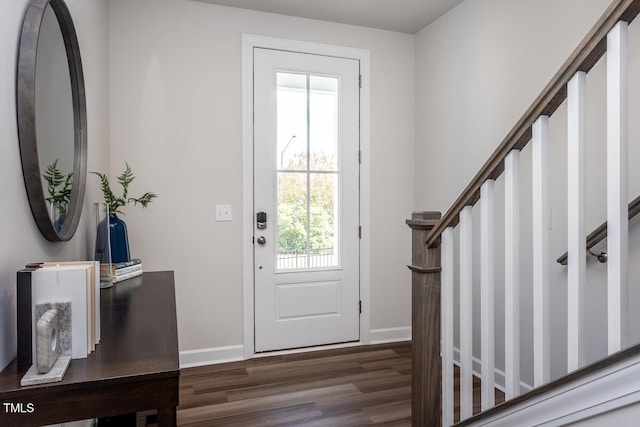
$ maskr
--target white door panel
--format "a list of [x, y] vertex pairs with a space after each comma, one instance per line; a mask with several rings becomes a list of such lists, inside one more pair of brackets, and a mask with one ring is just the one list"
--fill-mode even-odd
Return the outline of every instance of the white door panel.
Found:
[[[359, 61], [355, 60], [256, 48], [254, 52], [254, 208], [257, 220], [254, 225], [255, 323], [255, 346], [257, 352], [359, 340], [359, 159]], [[260, 211], [266, 213], [266, 228], [258, 227], [257, 216]]]

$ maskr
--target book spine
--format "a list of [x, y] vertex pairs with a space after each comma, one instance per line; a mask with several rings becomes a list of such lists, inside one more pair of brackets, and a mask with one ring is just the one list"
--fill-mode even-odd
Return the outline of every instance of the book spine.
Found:
[[140, 269], [135, 271], [113, 278], [113, 283], [115, 283], [131, 278], [142, 275], [142, 269]]
[[17, 300], [17, 363], [19, 366], [24, 365], [31, 365], [33, 353], [32, 342], [32, 324], [33, 320], [32, 311], [32, 282], [31, 269], [26, 269], [17, 272], [17, 290], [16, 294]]
[[137, 264], [133, 265], [117, 269], [114, 273], [113, 275], [116, 277], [120, 277], [121, 276], [135, 271], [142, 270], [142, 265], [140, 264]]
[[126, 267], [128, 267], [136, 265], [141, 264], [141, 259], [131, 259], [130, 261], [112, 264], [111, 265], [112, 270], [117, 270]]

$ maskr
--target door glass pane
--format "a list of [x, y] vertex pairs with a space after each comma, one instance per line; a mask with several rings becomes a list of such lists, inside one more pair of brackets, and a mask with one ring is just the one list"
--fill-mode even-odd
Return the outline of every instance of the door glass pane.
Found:
[[277, 173], [277, 202], [278, 250], [276, 256], [276, 270], [313, 269], [339, 266], [339, 181], [339, 163], [338, 78], [305, 74], [278, 72], [277, 77]]
[[293, 269], [306, 267], [306, 263], [308, 247], [308, 226], [307, 173], [290, 173], [278, 172], [277, 185], [277, 216], [278, 238], [277, 269]]
[[337, 192], [338, 186], [337, 173], [311, 173], [310, 178], [310, 230], [309, 243], [310, 267], [333, 267], [338, 265], [337, 249], [338, 233], [338, 196]]
[[307, 170], [307, 92], [307, 75], [277, 72], [277, 170]]
[[338, 167], [337, 149], [338, 145], [338, 79], [334, 77], [310, 76], [310, 105], [309, 110], [310, 132], [310, 152], [311, 170], [328, 170], [337, 171]]

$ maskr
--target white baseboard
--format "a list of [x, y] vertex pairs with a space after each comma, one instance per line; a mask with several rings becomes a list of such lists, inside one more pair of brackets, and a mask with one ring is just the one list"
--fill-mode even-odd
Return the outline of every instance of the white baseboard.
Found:
[[[245, 360], [244, 349], [244, 345], [231, 346], [182, 351], [179, 353], [180, 365], [180, 369], [200, 366], [223, 363]], [[370, 330], [370, 344], [379, 344], [395, 342], [407, 341], [411, 340], [411, 327], [402, 327], [400, 328], [393, 328]], [[314, 347], [306, 350], [309, 351], [314, 350]], [[334, 346], [330, 348], [337, 348], [340, 346]], [[331, 347], [323, 346], [323, 349]], [[273, 353], [268, 354], [273, 356]], [[315, 348], [316, 350], [321, 348]]]
[[181, 351], [179, 355], [181, 369], [200, 366], [230, 362], [244, 360], [244, 349], [243, 345], [237, 345], [235, 346], [230, 346], [204, 349]]
[[97, 425], [97, 420], [93, 419], [88, 419], [90, 420], [82, 420], [62, 423], [60, 424], [53, 424], [45, 426], [43, 427], [92, 427], [96, 425]]
[[391, 328], [371, 330], [370, 333], [370, 340], [369, 344], [381, 344], [386, 343], [406, 341], [410, 341], [412, 337], [411, 332], [411, 327], [400, 327], [398, 328]]
[[[501, 391], [505, 393], [505, 375], [504, 371], [496, 368], [495, 371], [495, 387]], [[481, 378], [481, 360], [473, 356], [473, 366], [472, 370], [475, 377]], [[520, 385], [520, 393], [523, 394], [534, 389], [531, 385], [521, 382]], [[454, 363], [459, 366], [460, 352], [458, 348], [454, 348]]]

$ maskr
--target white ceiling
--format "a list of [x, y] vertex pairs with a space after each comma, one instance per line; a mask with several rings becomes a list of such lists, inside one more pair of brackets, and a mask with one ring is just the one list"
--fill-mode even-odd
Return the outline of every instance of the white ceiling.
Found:
[[266, 12], [368, 27], [414, 34], [462, 2], [464, 0], [195, 0], [203, 2]]

